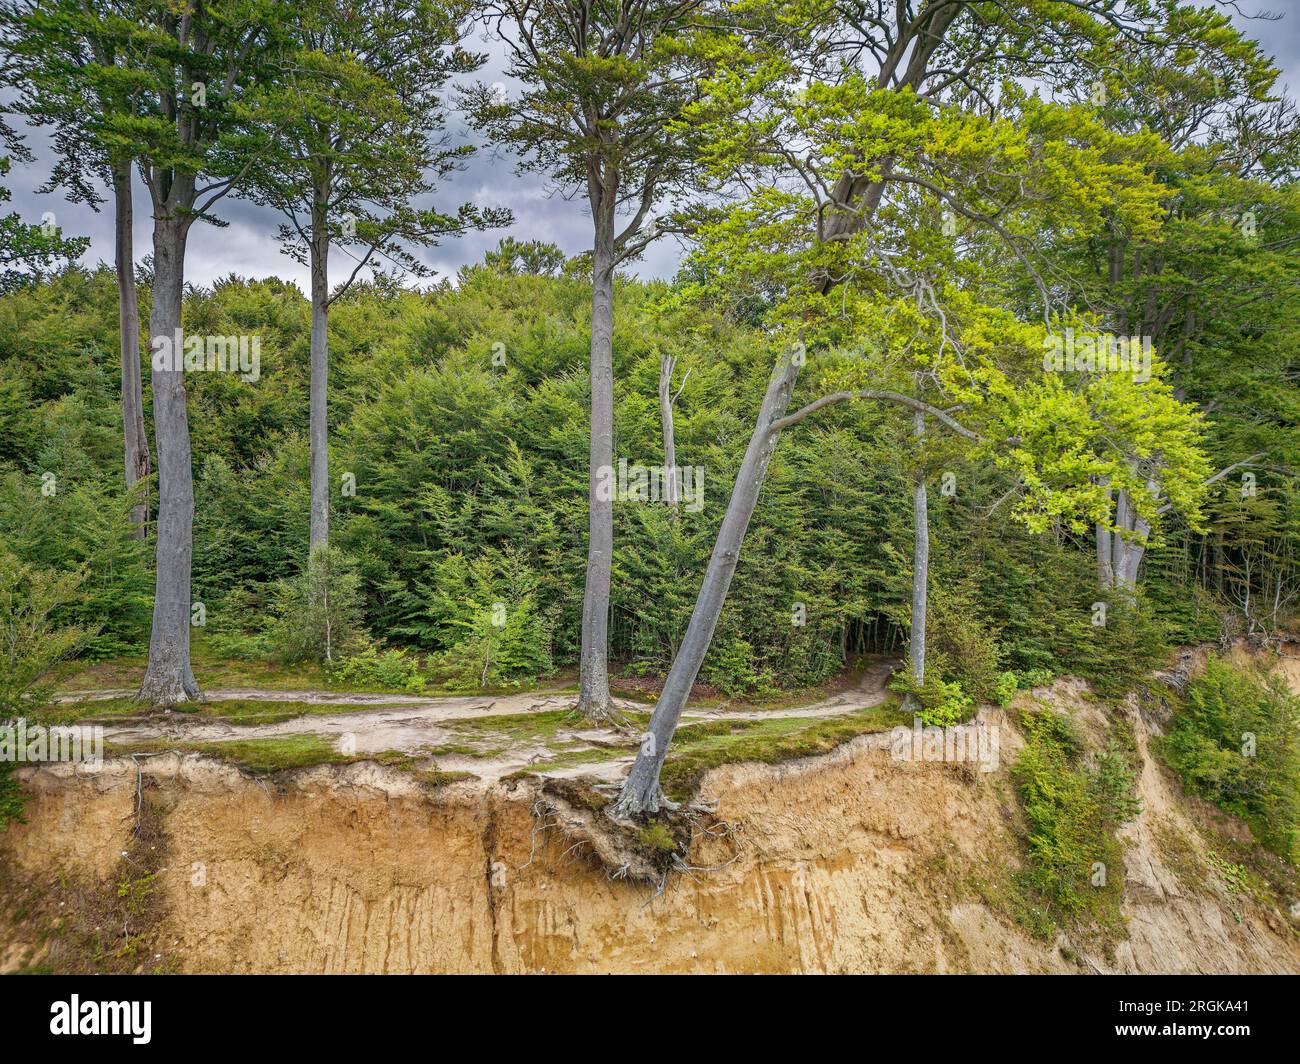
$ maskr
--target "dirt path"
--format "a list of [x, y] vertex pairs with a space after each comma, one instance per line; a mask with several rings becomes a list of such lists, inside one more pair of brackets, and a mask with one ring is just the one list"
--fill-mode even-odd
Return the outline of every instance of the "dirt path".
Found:
[[[263, 739], [301, 734], [318, 734], [332, 739], [341, 752], [361, 754], [397, 751], [413, 755], [432, 754], [440, 771], [469, 772], [487, 781], [533, 765], [560, 762], [608, 747], [610, 758], [549, 767], [548, 775], [589, 775], [616, 778], [634, 757], [639, 736], [609, 728], [591, 727], [575, 717], [573, 727], [558, 727], [552, 735], [519, 737], [491, 729], [490, 718], [570, 710], [576, 704], [571, 693], [537, 692], [499, 696], [436, 697], [318, 691], [226, 688], [209, 690], [204, 696], [209, 703], [233, 700], [307, 703], [320, 706], [377, 707], [336, 713], [306, 713], [285, 721], [244, 725], [172, 714], [104, 728], [107, 742], [131, 746], [148, 742], [218, 743], [223, 741]], [[694, 720], [732, 719], [821, 718], [838, 716], [882, 703], [895, 662], [884, 659], [870, 663], [855, 686], [819, 702], [791, 708], [731, 710], [725, 707], [687, 709], [683, 717]], [[647, 706], [616, 698], [619, 708], [626, 712], [646, 711]], [[130, 692], [93, 692], [82, 699], [119, 697]], [[472, 733], [457, 728], [457, 722], [475, 721]], [[72, 700], [76, 693], [67, 693], [62, 700]]]

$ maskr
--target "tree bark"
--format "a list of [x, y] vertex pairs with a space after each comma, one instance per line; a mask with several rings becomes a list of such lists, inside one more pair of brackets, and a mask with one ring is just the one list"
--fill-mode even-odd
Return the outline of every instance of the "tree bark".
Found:
[[676, 463], [674, 418], [673, 413], [673, 398], [671, 393], [672, 377], [676, 362], [672, 355], [664, 354], [661, 358], [658, 392], [664, 451], [664, 478], [667, 502], [672, 523], [676, 524], [679, 519], [678, 477]]
[[[183, 357], [180, 347], [184, 258], [189, 223], [156, 204], [153, 242], [154, 260], [150, 330], [154, 353], [152, 376], [155, 438], [158, 456], [159, 496], [156, 543], [156, 583], [148, 667], [138, 697], [154, 705], [169, 706], [198, 698], [198, 688], [190, 664], [190, 636], [192, 537], [194, 498]], [[162, 365], [159, 358], [160, 345], [174, 355]]]
[[[918, 466], [913, 479], [914, 525], [914, 546], [911, 633], [909, 643], [909, 659], [913, 678], [918, 684], [924, 681], [925, 669], [928, 573], [930, 547], [928, 516], [928, 501], [924, 470], [920, 465], [918, 456]], [[925, 415], [919, 411], [914, 414], [914, 433], [919, 447], [925, 433]]]
[[650, 721], [648, 733], [619, 798], [611, 810], [612, 817], [627, 817], [670, 805], [664, 797], [659, 784], [659, 774], [671, 740], [714, 633], [738, 560], [740, 550], [780, 433], [771, 428], [787, 411], [800, 366], [791, 354], [774, 371], [737, 476], [685, 637], [672, 665]]
[[613, 385], [612, 352], [615, 200], [614, 191], [606, 189], [592, 201], [595, 224], [590, 350], [589, 536], [582, 625], [579, 710], [589, 719], [598, 720], [612, 716], [608, 676], [608, 631], [613, 542], [613, 499], [609, 487], [613, 481]]
[[[129, 163], [114, 165], [112, 172], [115, 202], [115, 268], [119, 301], [119, 335], [125, 483], [129, 492], [139, 482], [148, 478], [150, 471], [150, 454], [144, 419], [139, 337], [138, 296], [135, 282], [133, 248], [133, 201], [131, 183], [131, 168]], [[133, 538], [144, 540], [147, 536], [149, 501], [147, 489], [143, 489], [143, 497], [132, 509]]]
[[329, 237], [322, 195], [318, 192], [313, 204], [310, 255], [311, 289], [311, 315], [309, 404], [310, 474], [310, 523], [309, 552], [328, 545], [330, 484], [329, 470], [327, 406], [329, 360], [328, 353], [328, 271]]
[[[1097, 572], [1099, 589], [1103, 591], [1110, 590], [1114, 584], [1112, 532], [1106, 524], [1098, 521], [1095, 525], [1095, 535]], [[1109, 489], [1109, 478], [1103, 478], [1102, 483], [1107, 489], [1108, 507], [1112, 494]]]

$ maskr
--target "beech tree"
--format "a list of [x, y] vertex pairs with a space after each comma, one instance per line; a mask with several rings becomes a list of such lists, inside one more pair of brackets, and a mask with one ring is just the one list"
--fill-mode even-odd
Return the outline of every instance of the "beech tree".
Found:
[[[125, 481], [129, 491], [150, 476], [151, 460], [144, 418], [138, 303], [134, 263], [132, 178], [134, 159], [129, 150], [130, 136], [120, 128], [139, 114], [141, 86], [135, 72], [128, 68], [124, 37], [129, 33], [139, 6], [130, 2], [89, 4], [76, 0], [9, 0], [0, 6], [0, 26], [4, 26], [14, 85], [20, 94], [13, 109], [49, 131], [57, 160], [42, 192], [64, 187], [69, 200], [100, 209], [103, 187], [111, 188], [114, 225], [114, 258], [119, 300], [119, 338]], [[137, 539], [147, 536], [149, 501], [146, 487], [132, 513]]]
[[657, 200], [686, 176], [691, 158], [670, 128], [694, 95], [694, 66], [682, 40], [702, 0], [487, 0], [479, 6], [482, 19], [497, 30], [506, 45], [510, 76], [520, 85], [517, 90], [481, 84], [465, 96], [472, 117], [496, 142], [520, 153], [522, 169], [547, 173], [563, 194], [585, 196], [593, 222], [590, 370], [589, 538], [581, 638], [579, 710], [596, 720], [612, 716], [608, 676], [608, 633], [613, 546], [613, 500], [607, 489], [614, 461], [613, 299], [615, 270], [641, 253], [662, 229], [650, 217]]
[[159, 478], [154, 604], [148, 666], [139, 694], [142, 701], [165, 706], [192, 700], [199, 693], [190, 662], [192, 533], [194, 501], [190, 438], [184, 376], [186, 352], [181, 320], [186, 249], [192, 227], [198, 220], [221, 224], [211, 213], [214, 205], [247, 178], [266, 142], [243, 126], [231, 103], [264, 75], [263, 57], [286, 7], [268, 0], [180, 0], [174, 3], [140, 3], [99, 24], [106, 37], [101, 55], [82, 64], [82, 76], [89, 85], [130, 85], [130, 93], [101, 96], [103, 128], [111, 135], [115, 158], [136, 159], [150, 196], [153, 220], [150, 328], [154, 426]]
[[[1055, 203], [1073, 232], [1099, 227], [1103, 207], [1149, 232], [1160, 189], [1139, 164], [1106, 159], [1111, 134], [1079, 109], [1054, 108], [1018, 91], [1008, 79], [1020, 74], [1077, 80], [1079, 65], [1098, 61], [1105, 49], [1158, 28], [1147, 10], [1097, 2], [996, 5], [931, 0], [921, 3], [819, 4], [750, 8], [750, 32], [711, 44], [710, 58], [718, 72], [687, 120], [708, 132], [704, 162], [720, 184], [739, 173], [754, 191], [744, 206], [718, 215], [699, 232], [721, 254], [710, 275], [733, 285], [762, 274], [761, 290], [781, 293], [774, 311], [791, 343], [772, 374], [684, 640], [652, 715], [649, 732], [610, 815], [627, 818], [665, 805], [658, 778], [669, 742], [711, 640], [771, 456], [782, 431], [831, 402], [855, 398], [899, 403], [924, 418], [955, 423], [947, 412], [915, 397], [876, 388], [844, 389], [787, 414], [808, 349], [834, 335], [846, 287], [864, 260], [886, 278], [909, 269], [895, 264], [899, 234], [907, 237], [907, 197], [923, 193], [995, 234], [1027, 266], [1027, 249], [1042, 233], [1020, 229], [1035, 213], [1018, 210], [1022, 202]], [[1044, 461], [1009, 432], [994, 436], [1011, 450], [1027, 489], [1016, 510], [1026, 518], [1037, 508], [1097, 511], [1097, 483], [1076, 480], [1063, 492], [1034, 470]], [[963, 397], [1018, 407], [988, 372]], [[915, 490], [917, 560], [925, 559], [924, 491]], [[1049, 320], [1055, 303], [1047, 283], [1031, 267]], [[942, 300], [925, 302], [923, 285], [917, 305], [945, 321]], [[1001, 91], [1014, 102], [1010, 109], [992, 103]], [[845, 58], [877, 66], [872, 77]], [[1051, 461], [1069, 461], [1050, 448]]]
[[[477, 69], [483, 59], [460, 48], [465, 5], [424, 0], [382, 0], [376, 3], [340, 3], [333, 0], [308, 0], [295, 5], [285, 29], [284, 50], [269, 60], [272, 80], [235, 109], [251, 123], [263, 124], [272, 143], [250, 175], [247, 195], [280, 211], [287, 218], [279, 233], [285, 253], [310, 267], [312, 308], [310, 398], [311, 497], [310, 544], [312, 551], [328, 544], [330, 484], [328, 454], [328, 318], [330, 305], [345, 294], [364, 268], [384, 265], [422, 276], [430, 271], [406, 248], [435, 245], [440, 238], [511, 221], [509, 211], [463, 205], [452, 215], [415, 205], [474, 150], [468, 145], [445, 146], [440, 136], [446, 120], [439, 94], [450, 77]], [[328, 262], [335, 247], [352, 259], [345, 281], [331, 289]]]

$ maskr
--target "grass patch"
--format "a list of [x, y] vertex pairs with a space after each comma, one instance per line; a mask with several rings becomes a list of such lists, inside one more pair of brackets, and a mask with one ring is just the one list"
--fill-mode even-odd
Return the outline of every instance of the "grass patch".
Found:
[[682, 725], [674, 738], [661, 773], [661, 786], [672, 800], [688, 800], [698, 789], [700, 781], [707, 772], [724, 764], [744, 762], [775, 763], [824, 754], [860, 735], [882, 731], [907, 723], [910, 718], [893, 699], [879, 705], [828, 718], [722, 719]]
[[[203, 701], [172, 707], [171, 713], [188, 715], [208, 720], [215, 720], [238, 726], [254, 726], [281, 723], [304, 716], [356, 713], [405, 707], [398, 704], [373, 703], [347, 704], [256, 699], [230, 699], [215, 701]], [[30, 717], [46, 725], [94, 722], [104, 724], [146, 719], [164, 715], [130, 697], [56, 704]]]
[[360, 760], [380, 760], [380, 755], [348, 756], [338, 752], [332, 739], [314, 732], [264, 738], [201, 743], [157, 740], [122, 748], [111, 743], [106, 755], [173, 751], [202, 754], [236, 765], [256, 775], [264, 775], [286, 770], [303, 768], [321, 764], [345, 763]]

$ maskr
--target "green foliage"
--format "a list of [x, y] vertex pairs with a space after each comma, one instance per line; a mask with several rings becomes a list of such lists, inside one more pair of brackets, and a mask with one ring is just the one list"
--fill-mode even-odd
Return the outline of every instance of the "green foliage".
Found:
[[1153, 616], [1146, 602], [1121, 595], [1111, 600], [1106, 611], [1104, 625], [1089, 625], [1085, 637], [1068, 657], [1069, 667], [1065, 670], [1088, 680], [1098, 695], [1106, 699], [1120, 699], [1146, 679], [1152, 671], [1167, 664], [1170, 645], [1165, 627]]
[[25, 823], [24, 814], [27, 797], [14, 774], [16, 765], [10, 761], [0, 762], [0, 832], [11, 822]]
[[771, 690], [771, 679], [768, 674], [755, 668], [755, 657], [751, 645], [743, 639], [735, 638], [722, 642], [715, 640], [702, 668], [705, 681], [730, 697], [753, 693], [763, 693]]
[[371, 687], [394, 688], [419, 693], [425, 689], [428, 680], [421, 670], [418, 661], [400, 649], [394, 648], [383, 649], [367, 641], [362, 646], [353, 648], [329, 666], [330, 675], [335, 681], [359, 688]]
[[25, 565], [7, 551], [0, 549], [0, 722], [38, 710], [47, 702], [57, 677], [53, 674], [56, 667], [73, 655], [85, 641], [87, 635], [82, 629], [60, 625], [55, 618], [59, 608], [74, 600], [84, 577], [83, 573], [58, 573]]
[[1114, 744], [1088, 759], [1081, 738], [1068, 717], [1046, 710], [1021, 712], [1026, 743], [1013, 769], [1026, 820], [1026, 867], [1017, 877], [1024, 899], [1026, 920], [1033, 931], [1050, 938], [1057, 927], [1086, 919], [1113, 930], [1119, 921], [1118, 906], [1122, 892], [1123, 852], [1114, 832], [1138, 813], [1134, 769]]
[[918, 683], [908, 668], [896, 672], [890, 683], [890, 689], [904, 696], [917, 708], [917, 714], [926, 726], [946, 727], [962, 723], [971, 716], [975, 705], [974, 699], [964, 691], [960, 682], [943, 679], [937, 672], [927, 672], [924, 680]]
[[280, 581], [275, 590], [274, 609], [276, 620], [269, 634], [270, 645], [282, 660], [289, 663], [307, 660], [327, 663], [348, 650], [362, 634], [360, 619], [361, 605], [360, 580], [353, 562], [341, 551], [333, 547], [319, 547], [312, 551], [302, 571], [297, 577]]
[[1189, 682], [1183, 701], [1160, 748], [1190, 790], [1247, 821], [1261, 844], [1294, 864], [1300, 854], [1300, 698], [1290, 694], [1283, 681], [1260, 668], [1240, 668], [1227, 661], [1211, 657], [1203, 673]]
[[1020, 682], [1016, 672], [1007, 670], [998, 674], [995, 689], [995, 698], [998, 705], [1004, 708], [1010, 705], [1016, 694], [1020, 689]]

